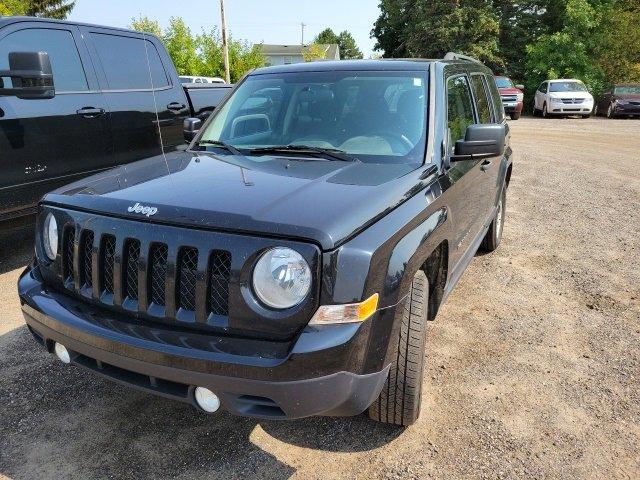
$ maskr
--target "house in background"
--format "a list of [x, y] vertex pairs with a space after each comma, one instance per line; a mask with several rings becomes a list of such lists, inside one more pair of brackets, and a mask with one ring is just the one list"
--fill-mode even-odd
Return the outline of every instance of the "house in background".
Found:
[[[261, 49], [267, 60], [267, 65], [284, 65], [305, 62], [303, 54], [309, 50], [309, 45], [284, 45], [262, 44]], [[320, 47], [325, 50], [325, 60], [340, 60], [340, 54], [338, 44], [321, 44]]]

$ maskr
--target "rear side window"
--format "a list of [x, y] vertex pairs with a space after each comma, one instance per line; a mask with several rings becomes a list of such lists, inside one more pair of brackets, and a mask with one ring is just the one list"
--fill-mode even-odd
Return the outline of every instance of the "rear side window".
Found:
[[492, 123], [492, 106], [490, 105], [484, 80], [482, 75], [473, 75], [471, 78], [471, 83], [476, 101], [477, 110], [480, 123], [485, 124]]
[[496, 84], [495, 79], [491, 76], [486, 76], [485, 78], [488, 88], [488, 92], [492, 100], [495, 117], [495, 122], [499, 123], [503, 121], [505, 117], [504, 107], [500, 93]]
[[453, 151], [456, 141], [464, 139], [467, 127], [475, 123], [471, 93], [467, 77], [462, 75], [449, 78], [447, 81], [447, 116], [449, 135], [449, 149]]
[[[0, 70], [10, 69], [8, 57], [10, 52], [44, 52], [48, 53], [54, 77], [55, 92], [60, 93], [65, 92], [88, 91], [88, 84], [76, 45], [71, 31], [54, 29], [36, 28], [20, 30], [12, 33], [0, 40]], [[8, 89], [12, 84], [12, 79], [6, 78], [4, 84]]]
[[137, 38], [97, 33], [92, 33], [92, 38], [103, 67], [108, 83], [108, 90], [137, 90], [154, 88], [156, 89], [168, 86], [169, 82], [155, 45], [150, 41]]

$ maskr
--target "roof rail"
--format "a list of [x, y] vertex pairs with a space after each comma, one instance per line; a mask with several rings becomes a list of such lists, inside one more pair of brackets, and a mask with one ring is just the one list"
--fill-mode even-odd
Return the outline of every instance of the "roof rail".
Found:
[[465, 55], [454, 52], [449, 52], [445, 55], [444, 60], [461, 60], [473, 62], [482, 64], [483, 63], [479, 60], [475, 58]]

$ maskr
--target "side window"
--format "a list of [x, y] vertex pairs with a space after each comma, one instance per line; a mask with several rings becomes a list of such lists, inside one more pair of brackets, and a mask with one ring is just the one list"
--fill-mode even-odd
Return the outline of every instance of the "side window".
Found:
[[545, 93], [546, 88], [545, 87], [545, 82], [541, 83], [537, 90], [539, 92]]
[[471, 78], [471, 83], [475, 99], [479, 119], [479, 123], [486, 124], [492, 123], [492, 107], [491, 107], [487, 96], [487, 92], [482, 75], [473, 75]]
[[488, 92], [491, 99], [493, 106], [495, 117], [495, 122], [499, 123], [503, 121], [505, 117], [504, 107], [503, 105], [501, 96], [493, 76], [485, 76], [486, 84], [488, 88]]
[[[55, 88], [57, 93], [88, 90], [88, 84], [78, 51], [71, 31], [54, 29], [35, 28], [20, 30], [12, 33], [0, 40], [0, 70], [9, 69], [8, 56], [10, 52], [41, 51], [48, 53], [53, 71]], [[11, 79], [6, 79], [4, 83], [8, 89], [11, 85]]]
[[92, 38], [105, 73], [109, 90], [135, 90], [152, 88], [149, 70], [153, 81], [153, 87], [157, 89], [169, 86], [169, 82], [155, 45], [150, 41], [137, 38], [98, 33], [92, 33]]
[[471, 93], [467, 77], [463, 75], [452, 77], [447, 80], [447, 117], [449, 136], [449, 148], [452, 152], [456, 141], [464, 138], [468, 126], [475, 123]]

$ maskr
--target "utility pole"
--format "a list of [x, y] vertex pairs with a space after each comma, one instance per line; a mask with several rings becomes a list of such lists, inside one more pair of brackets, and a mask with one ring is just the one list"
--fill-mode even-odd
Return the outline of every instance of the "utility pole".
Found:
[[226, 24], [224, 10], [224, 0], [220, 0], [221, 20], [222, 25], [221, 29], [222, 33], [223, 53], [224, 60], [225, 74], [225, 79], [227, 83], [230, 83], [230, 72], [229, 63], [228, 46], [226, 28]]
[[306, 25], [302, 21], [301, 24], [301, 45], [305, 46], [304, 45], [304, 29]]

